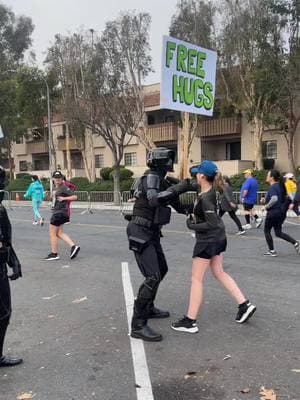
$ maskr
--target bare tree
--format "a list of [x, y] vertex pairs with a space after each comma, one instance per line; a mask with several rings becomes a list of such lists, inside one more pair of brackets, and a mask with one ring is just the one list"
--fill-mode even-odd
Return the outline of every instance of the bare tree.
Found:
[[[86, 89], [86, 76], [92, 55], [92, 50], [90, 39], [86, 33], [77, 33], [67, 37], [56, 35], [54, 45], [49, 49], [46, 61], [49, 74], [55, 74], [60, 92], [60, 101], [57, 106], [61, 111], [67, 123], [66, 138], [66, 149], [67, 169], [69, 177], [71, 177], [70, 135], [75, 139], [82, 156], [86, 177], [93, 183], [96, 177], [95, 170], [93, 135], [92, 130], [82, 130], [82, 125], [74, 123], [74, 111], [76, 107], [77, 98], [84, 98]], [[91, 114], [90, 119], [94, 119]]]
[[[183, 0], [178, 3], [176, 13], [172, 16], [171, 23], [169, 30], [172, 37], [192, 43], [205, 48], [211, 48], [215, 46], [214, 35], [215, 14], [216, 10], [212, 2], [206, 2], [202, 0]], [[191, 114], [186, 112], [181, 112], [182, 129], [179, 138], [179, 174], [180, 178], [186, 177], [188, 172], [188, 161], [193, 141], [197, 132], [201, 116], [195, 114]]]

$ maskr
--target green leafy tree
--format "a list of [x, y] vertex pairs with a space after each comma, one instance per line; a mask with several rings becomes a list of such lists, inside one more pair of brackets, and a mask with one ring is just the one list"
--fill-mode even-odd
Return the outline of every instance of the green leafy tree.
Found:
[[265, 126], [269, 125], [272, 120], [272, 114], [279, 100], [281, 87], [279, 79], [282, 73], [282, 32], [284, 27], [280, 22], [278, 14], [272, 9], [268, 0], [247, 0], [240, 2], [233, 0], [225, 0], [225, 7], [222, 11], [223, 18], [222, 23], [222, 29], [219, 39], [220, 61], [220, 74], [222, 79], [223, 87], [228, 102], [244, 113], [253, 126], [254, 132], [254, 159], [256, 168], [262, 169], [262, 139]]
[[17, 17], [8, 7], [1, 3], [0, 6], [0, 125], [2, 126], [5, 136], [1, 141], [1, 147], [4, 148], [9, 160], [10, 177], [13, 177], [13, 164], [11, 156], [11, 148], [12, 142], [20, 133], [20, 128], [23, 124], [18, 106], [17, 95], [18, 84], [16, 78], [11, 76], [10, 70], [15, 70], [22, 64], [25, 51], [31, 46], [31, 35], [33, 31], [33, 25], [30, 18], [23, 16]]
[[299, 136], [300, 116], [300, 4], [298, 0], [270, 0], [270, 5], [274, 12], [278, 14], [280, 18], [280, 23], [284, 26], [283, 37], [284, 41], [282, 51], [282, 56], [283, 64], [282, 73], [279, 80], [282, 88], [277, 106], [274, 111], [274, 116], [273, 120], [275, 125], [279, 128], [279, 133], [283, 134], [287, 142], [288, 152], [289, 170], [296, 174], [295, 149], [294, 147], [296, 135]]

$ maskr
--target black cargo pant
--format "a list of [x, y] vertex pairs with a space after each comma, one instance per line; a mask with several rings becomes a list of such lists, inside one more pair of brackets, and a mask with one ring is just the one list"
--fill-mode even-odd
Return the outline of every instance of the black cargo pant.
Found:
[[153, 303], [160, 283], [166, 274], [168, 270], [167, 264], [160, 241], [160, 230], [159, 226], [145, 226], [137, 224], [133, 221], [130, 221], [127, 227], [127, 233], [129, 241], [129, 248], [134, 251], [135, 258], [139, 268], [145, 279], [139, 289], [135, 302], [133, 319], [138, 319], [147, 321], [149, 311], [154, 305]]
[[6, 265], [0, 265], [0, 358], [3, 354], [3, 348], [4, 340], [7, 328], [8, 327], [11, 314], [11, 298], [9, 282], [7, 275]]

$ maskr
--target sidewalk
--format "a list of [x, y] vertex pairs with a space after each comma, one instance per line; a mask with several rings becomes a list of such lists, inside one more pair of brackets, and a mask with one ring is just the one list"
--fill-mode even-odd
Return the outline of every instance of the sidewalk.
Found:
[[[123, 205], [115, 205], [111, 203], [93, 203], [89, 209], [89, 204], [86, 202], [75, 201], [77, 202], [73, 202], [71, 207], [74, 209], [91, 210], [106, 210], [119, 211], [126, 210], [127, 212], [131, 210], [133, 206], [133, 203], [123, 203]], [[31, 201], [10, 201], [10, 203], [4, 202], [5, 205], [12, 208], [17, 207], [32, 207]], [[262, 211], [263, 206], [257, 205], [255, 208], [259, 216], [265, 217], [267, 213]], [[297, 218], [294, 212], [289, 210], [286, 217], [293, 218]], [[41, 208], [51, 208], [51, 203], [47, 202], [43, 202]], [[236, 213], [239, 216], [243, 216], [244, 212], [240, 205], [240, 207]], [[176, 210], [171, 210], [174, 212]]]

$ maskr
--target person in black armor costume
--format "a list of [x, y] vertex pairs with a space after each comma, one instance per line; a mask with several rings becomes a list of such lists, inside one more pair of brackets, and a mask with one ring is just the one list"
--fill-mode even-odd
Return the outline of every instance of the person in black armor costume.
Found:
[[181, 182], [174, 180], [171, 183], [178, 183], [170, 187], [170, 182], [166, 176], [168, 171], [173, 171], [173, 166], [175, 155], [175, 151], [164, 148], [157, 148], [149, 151], [147, 158], [147, 165], [150, 169], [136, 182], [133, 189], [135, 200], [132, 216], [125, 218], [130, 220], [127, 229], [127, 234], [129, 242], [129, 248], [133, 251], [139, 268], [145, 279], [139, 289], [134, 305], [133, 317], [131, 324], [131, 336], [137, 338], [147, 341], [158, 341], [162, 340], [162, 335], [152, 330], [147, 324], [148, 318], [169, 318], [169, 312], [158, 309], [154, 306], [154, 302], [157, 292], [160, 283], [165, 276], [168, 270], [168, 266], [160, 243], [161, 227], [170, 222], [171, 209], [168, 205], [174, 208], [178, 213], [189, 213], [186, 207], [179, 202], [179, 194], [189, 190], [196, 190], [188, 179]]
[[[2, 203], [4, 196], [5, 171], [0, 165], [0, 367], [5, 367], [14, 366], [23, 362], [22, 358], [13, 358], [3, 355], [3, 348], [6, 331], [9, 324], [11, 313], [11, 298], [9, 280], [15, 280], [22, 276], [20, 263], [13, 249], [11, 242], [11, 225], [5, 208]], [[8, 276], [7, 264], [12, 270], [12, 274]]]

